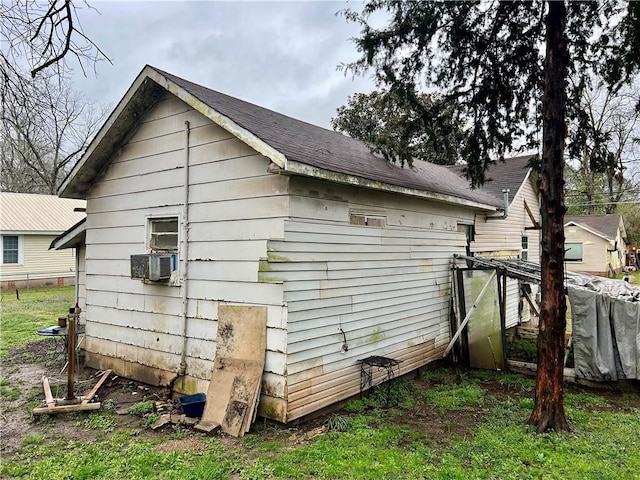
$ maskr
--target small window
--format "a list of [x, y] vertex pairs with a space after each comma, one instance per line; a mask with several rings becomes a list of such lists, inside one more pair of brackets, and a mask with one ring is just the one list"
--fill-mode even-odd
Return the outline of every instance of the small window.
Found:
[[570, 261], [581, 262], [583, 259], [583, 243], [566, 243], [564, 248], [565, 252], [565, 260]]
[[350, 214], [350, 224], [357, 225], [361, 225], [377, 227], [386, 227], [386, 217], [377, 215], [354, 214]]
[[521, 239], [521, 259], [525, 261], [529, 260], [528, 259], [528, 251], [529, 247], [528, 242], [528, 237], [526, 236], [522, 236]]
[[178, 227], [179, 223], [177, 217], [168, 217], [166, 218], [153, 218], [149, 220], [150, 232], [150, 248], [155, 251], [176, 252], [178, 251]]
[[20, 245], [19, 236], [15, 235], [2, 235], [2, 264], [20, 264]]

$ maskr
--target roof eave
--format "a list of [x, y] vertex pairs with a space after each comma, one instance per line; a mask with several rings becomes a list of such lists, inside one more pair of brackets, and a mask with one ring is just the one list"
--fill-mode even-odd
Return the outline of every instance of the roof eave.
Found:
[[108, 163], [113, 151], [125, 140], [137, 123], [139, 118], [150, 108], [164, 91], [170, 92], [212, 121], [271, 160], [281, 168], [286, 168], [286, 157], [253, 134], [217, 111], [151, 67], [145, 66], [93, 140], [81, 158], [59, 188], [59, 197], [85, 198], [89, 187]]
[[197, 111], [263, 155], [282, 168], [286, 168], [287, 158], [280, 152], [269, 145], [254, 134], [239, 125], [228, 117], [222, 114], [208, 105], [204, 102], [157, 71], [149, 67], [150, 69], [148, 76], [157, 83], [168, 91], [182, 100]]
[[50, 230], [46, 231], [40, 230], [11, 230], [7, 229], [7, 230], [2, 229], [2, 235], [39, 235], [43, 236], [60, 235], [62, 232], [59, 230], [52, 231]]
[[312, 166], [304, 163], [288, 160], [286, 169], [283, 169], [282, 173], [305, 176], [331, 181], [337, 183], [388, 192], [397, 193], [444, 203], [462, 206], [488, 212], [494, 212], [499, 209], [494, 206], [471, 200], [444, 194], [411, 188], [390, 184], [361, 177], [327, 170]]
[[86, 230], [86, 217], [66, 231], [57, 236], [50, 244], [49, 250], [58, 250], [77, 247], [76, 246], [81, 243], [85, 236]]
[[582, 229], [590, 233], [606, 240], [612, 241], [615, 240], [615, 239], [597, 230], [584, 225], [574, 221], [569, 221], [564, 224], [564, 228], [565, 228], [570, 225], [573, 225]]

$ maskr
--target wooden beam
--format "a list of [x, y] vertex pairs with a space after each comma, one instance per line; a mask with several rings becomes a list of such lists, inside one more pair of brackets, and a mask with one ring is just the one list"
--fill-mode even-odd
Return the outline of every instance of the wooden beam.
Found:
[[112, 370], [106, 370], [96, 384], [88, 394], [82, 402], [83, 405], [89, 404], [89, 403], [93, 397], [94, 397], [98, 390], [103, 384], [112, 372]]
[[524, 295], [523, 295], [526, 300], [530, 306], [536, 316], [540, 317], [540, 313], [538, 309], [533, 301], [530, 297], [530, 294], [527, 292], [523, 292]]
[[541, 229], [541, 225], [540, 224], [536, 219], [533, 213], [527, 203], [526, 198], [524, 201], [524, 206], [527, 213], [533, 225], [533, 228], [529, 227], [526, 227], [525, 230], [528, 229]]
[[55, 401], [52, 395], [52, 394], [49, 381], [47, 377], [43, 375], [42, 380], [43, 386], [47, 407], [51, 407], [55, 406]]
[[97, 403], [85, 404], [81, 403], [79, 404], [75, 404], [47, 407], [33, 408], [33, 414], [36, 415], [49, 414], [47, 415], [62, 413], [71, 413], [75, 412], [84, 411], [99, 410], [101, 407], [101, 403]]

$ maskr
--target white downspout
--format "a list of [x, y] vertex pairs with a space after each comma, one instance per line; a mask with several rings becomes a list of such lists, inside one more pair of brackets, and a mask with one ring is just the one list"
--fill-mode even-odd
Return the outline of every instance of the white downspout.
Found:
[[183, 326], [182, 330], [183, 344], [181, 354], [180, 369], [179, 367], [178, 377], [184, 376], [186, 372], [187, 325], [188, 309], [188, 270], [189, 248], [189, 173], [190, 127], [189, 121], [185, 121], [185, 146], [184, 169], [184, 192], [183, 229], [183, 246], [182, 250], [183, 258], [183, 267], [181, 283], [182, 309], [182, 318]]
[[80, 255], [80, 249], [79, 247], [75, 247], [75, 300], [75, 304], [79, 306], [79, 287], [80, 289], [79, 283], [80, 275], [79, 277]]

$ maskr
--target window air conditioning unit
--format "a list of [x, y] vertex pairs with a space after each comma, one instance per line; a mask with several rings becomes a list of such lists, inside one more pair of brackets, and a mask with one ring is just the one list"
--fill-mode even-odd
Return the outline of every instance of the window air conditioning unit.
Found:
[[156, 282], [169, 280], [174, 269], [174, 256], [170, 254], [139, 254], [137, 255], [131, 255], [130, 259], [131, 275], [131, 279], [142, 279]]

